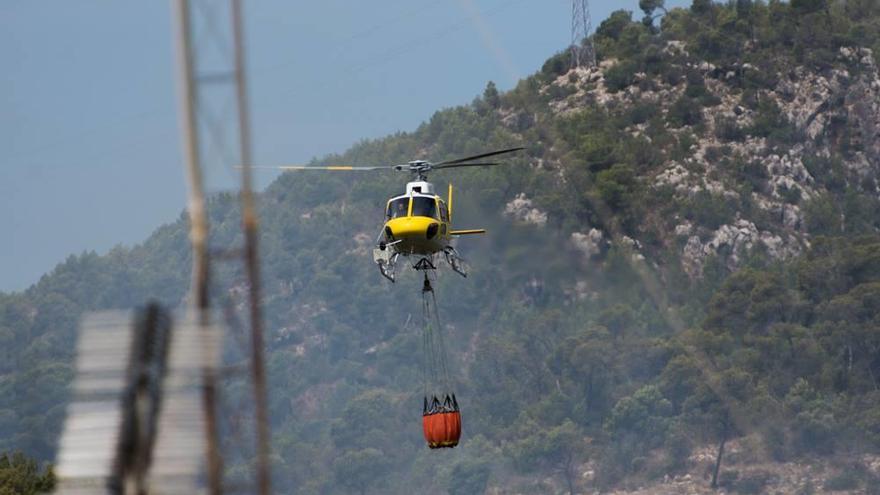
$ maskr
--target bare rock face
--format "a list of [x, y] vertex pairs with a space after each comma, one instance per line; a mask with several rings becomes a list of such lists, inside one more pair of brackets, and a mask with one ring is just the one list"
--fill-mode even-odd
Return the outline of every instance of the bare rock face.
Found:
[[680, 164], [673, 162], [671, 166], [656, 176], [654, 182], [654, 186], [671, 186], [678, 192], [685, 192], [689, 191], [688, 182], [690, 175], [689, 171]]
[[[875, 475], [880, 471], [880, 459], [875, 455], [864, 455], [852, 458], [849, 465], [837, 465], [819, 460], [776, 461], [758, 460], [751, 454], [757, 440], [753, 435], [742, 438], [734, 439], [726, 444], [722, 472], [735, 472], [740, 480], [748, 479], [759, 481], [763, 487], [760, 492], [781, 495], [791, 495], [807, 493], [827, 493], [829, 490], [821, 490], [833, 477], [838, 476], [846, 469], [856, 466]], [[602, 493], [610, 495], [640, 495], [673, 494], [714, 495], [728, 493], [743, 493], [728, 487], [711, 488], [710, 481], [717, 455], [717, 445], [706, 445], [695, 448], [689, 457], [683, 472], [647, 482], [642, 486], [630, 486]], [[586, 482], [593, 480], [595, 467], [592, 463], [583, 467], [584, 474], [580, 477]], [[833, 493], [866, 493], [859, 490], [846, 491], [836, 491]]]
[[781, 80], [775, 90], [775, 95], [783, 102], [781, 106], [788, 120], [798, 128], [804, 130], [809, 139], [816, 139], [823, 131], [829, 119], [827, 111], [831, 104], [835, 95], [840, 94], [850, 75], [844, 70], [835, 69], [830, 77], [819, 76], [812, 73], [803, 67], [797, 67], [789, 73], [787, 78]]
[[681, 237], [689, 237], [693, 231], [694, 227], [690, 221], [686, 221], [682, 223], [677, 225], [676, 224], [674, 231], [676, 236]]
[[713, 232], [707, 242], [702, 242], [699, 236], [690, 236], [682, 251], [682, 267], [688, 275], [695, 278], [700, 277], [707, 258], [711, 256], [724, 256], [726, 266], [731, 271], [737, 269], [741, 263], [744, 255], [748, 254], [752, 249], [759, 246], [766, 250], [767, 254], [776, 259], [785, 259], [798, 255], [802, 249], [797, 237], [793, 235], [785, 237], [766, 231], [760, 231], [752, 221], [740, 219], [731, 224], [723, 225]]
[[[822, 71], [805, 66], [793, 67], [775, 75], [776, 87], [758, 89], [754, 101], [746, 99], [741, 87], [741, 74], [762, 70], [747, 63], [720, 68], [692, 56], [683, 42], [671, 41], [662, 49], [672, 65], [702, 74], [705, 91], [713, 97], [712, 105], [703, 107], [699, 126], [666, 127], [666, 133], [692, 143], [686, 150], [660, 149], [667, 159], [639, 178], [658, 193], [672, 193], [673, 200], [697, 209], [720, 204], [734, 205], [736, 211], [724, 213], [734, 218], [719, 227], [704, 225], [693, 219], [684, 222], [680, 217], [666, 219], [667, 234], [678, 238], [683, 269], [693, 277], [700, 277], [707, 257], [719, 256], [728, 268], [735, 269], [752, 249], [761, 249], [772, 258], [784, 259], [800, 252], [811, 241], [804, 212], [808, 203], [827, 193], [823, 175], [815, 178], [811, 172], [823, 173], [824, 164], [839, 160], [847, 174], [846, 181], [859, 180], [858, 188], [880, 195], [880, 76], [872, 51], [858, 47], [842, 47], [832, 68]], [[614, 112], [649, 103], [657, 105], [658, 111], [666, 114], [692, 82], [633, 74], [634, 84], [613, 92], [605, 83], [605, 72], [619, 62], [608, 58], [597, 67], [572, 69], [541, 90], [550, 97], [551, 112], [570, 115], [596, 105]], [[523, 194], [509, 203], [505, 212], [521, 221], [543, 225], [546, 216], [534, 208]], [[764, 136], [754, 126], [774, 117], [776, 110], [790, 126], [794, 139]], [[571, 242], [589, 258], [596, 255], [605, 239], [600, 232], [572, 233]], [[646, 122], [630, 124], [624, 131], [652, 143]], [[503, 116], [512, 128], [516, 126], [514, 116]], [[841, 143], [845, 138], [848, 152], [841, 153]]]
[[544, 226], [548, 219], [547, 214], [534, 207], [532, 201], [526, 197], [525, 193], [520, 193], [512, 200], [506, 204], [504, 213], [515, 220], [523, 223], [532, 224], [539, 226]]
[[354, 248], [347, 250], [346, 254], [366, 256], [371, 253], [373, 238], [368, 232], [359, 232], [353, 236], [352, 240], [354, 245]]
[[780, 208], [780, 214], [781, 212], [783, 226], [788, 229], [797, 230], [801, 230], [803, 227], [803, 214], [800, 207], [796, 205], [791, 205], [783, 204]]
[[516, 132], [522, 132], [530, 128], [535, 124], [536, 118], [534, 114], [523, 111], [515, 112], [502, 110], [501, 121], [502, 125]]
[[790, 122], [812, 142], [807, 142], [808, 151], [826, 155], [830, 152], [829, 143], [824, 142], [836, 124], [854, 133], [852, 147], [860, 151], [854, 152], [855, 157], [844, 160], [844, 166], [864, 177], [870, 174], [876, 175], [880, 168], [880, 80], [871, 49], [855, 47], [841, 47], [839, 59], [847, 63], [849, 68], [834, 68], [827, 74], [820, 74], [803, 67], [796, 67], [781, 79], [775, 90], [765, 95], [776, 102]]
[[[875, 74], [873, 80], [862, 79], [852, 86], [847, 94], [844, 103], [848, 119], [846, 124], [857, 133], [856, 145], [863, 150], [864, 158], [861, 162], [867, 162], [872, 172], [876, 172], [880, 166], [880, 79]], [[864, 166], [857, 168], [861, 175], [865, 175], [866, 171]]]
[[776, 154], [772, 154], [766, 157], [764, 162], [769, 176], [768, 182], [771, 187], [770, 192], [773, 199], [780, 200], [784, 199], [788, 191], [797, 191], [801, 199], [809, 200], [817, 194], [813, 188], [814, 179], [804, 165], [802, 160], [803, 152], [803, 146], [797, 145], [782, 156]]
[[683, 249], [681, 257], [681, 262], [683, 270], [692, 278], [697, 278], [701, 276], [706, 256], [704, 252], [704, 247], [698, 236], [690, 236]]
[[587, 233], [583, 233], [575, 232], [571, 234], [571, 241], [575, 248], [584, 253], [585, 257], [589, 259], [601, 253], [604, 242], [604, 236], [603, 231], [593, 228]]

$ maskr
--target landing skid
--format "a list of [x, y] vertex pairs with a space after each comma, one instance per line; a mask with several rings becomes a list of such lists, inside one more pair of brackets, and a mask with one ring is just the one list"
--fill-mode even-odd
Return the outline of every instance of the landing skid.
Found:
[[464, 261], [454, 248], [449, 246], [444, 249], [444, 254], [447, 262], [455, 272], [466, 278], [467, 276], [467, 270]]
[[[378, 247], [373, 249], [373, 258], [382, 276], [394, 283], [396, 279], [396, 271], [397, 263], [401, 254], [388, 248], [391, 244], [380, 244]], [[465, 262], [455, 249], [451, 247], [447, 247], [443, 252], [447, 262], [455, 272], [466, 278], [467, 276], [467, 268]], [[437, 270], [432, 257], [423, 257], [412, 267], [418, 271]]]

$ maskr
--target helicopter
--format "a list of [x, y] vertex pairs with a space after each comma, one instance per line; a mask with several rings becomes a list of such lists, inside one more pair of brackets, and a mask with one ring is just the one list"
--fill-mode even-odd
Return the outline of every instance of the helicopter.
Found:
[[456, 230], [452, 229], [453, 207], [453, 185], [449, 184], [446, 200], [436, 194], [434, 185], [427, 180], [427, 174], [433, 170], [452, 168], [501, 165], [501, 162], [481, 162], [477, 160], [523, 150], [522, 146], [433, 163], [425, 160], [414, 160], [406, 163], [387, 166], [352, 166], [342, 165], [320, 166], [298, 166], [256, 167], [278, 169], [286, 171], [402, 171], [411, 173], [416, 177], [406, 184], [405, 193], [390, 198], [386, 203], [384, 223], [377, 237], [372, 257], [382, 275], [393, 283], [396, 275], [396, 268], [400, 257], [419, 256], [419, 261], [412, 267], [417, 270], [435, 270], [434, 256], [441, 253], [454, 271], [465, 277], [467, 272], [462, 258], [452, 244], [452, 240], [461, 236], [483, 234], [486, 229], [470, 229]]

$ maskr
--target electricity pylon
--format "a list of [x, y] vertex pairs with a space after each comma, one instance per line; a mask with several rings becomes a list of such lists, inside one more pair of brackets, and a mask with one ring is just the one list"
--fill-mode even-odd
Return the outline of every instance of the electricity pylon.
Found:
[[572, 0], [571, 35], [571, 68], [583, 66], [592, 67], [596, 65], [596, 60], [595, 51], [589, 35], [592, 29], [591, 22], [591, 18], [588, 0]]
[[[225, 258], [241, 260], [248, 285], [248, 297], [250, 341], [250, 379], [253, 385], [256, 441], [256, 492], [261, 495], [270, 494], [269, 449], [263, 335], [257, 243], [257, 218], [251, 183], [251, 149], [243, 41], [241, 0], [173, 0], [177, 19], [178, 53], [181, 93], [181, 117], [189, 192], [189, 210], [193, 256], [193, 266], [190, 304], [205, 327], [209, 327], [210, 313], [209, 274], [213, 263], [224, 257], [212, 257], [208, 246], [209, 220], [206, 210], [203, 173], [208, 169], [241, 167], [240, 200], [244, 246]], [[220, 447], [217, 411], [217, 373], [207, 368], [204, 374], [203, 396], [206, 430], [207, 483], [211, 495], [222, 494], [223, 463]]]

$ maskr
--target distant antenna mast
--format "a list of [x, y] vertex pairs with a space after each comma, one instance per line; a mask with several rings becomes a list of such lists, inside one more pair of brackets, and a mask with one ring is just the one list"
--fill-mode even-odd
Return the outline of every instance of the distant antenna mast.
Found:
[[588, 0], [572, 0], [571, 37], [571, 68], [583, 66], [592, 67], [596, 65], [595, 51], [591, 40], [588, 36], [592, 29], [591, 22], [591, 18]]

